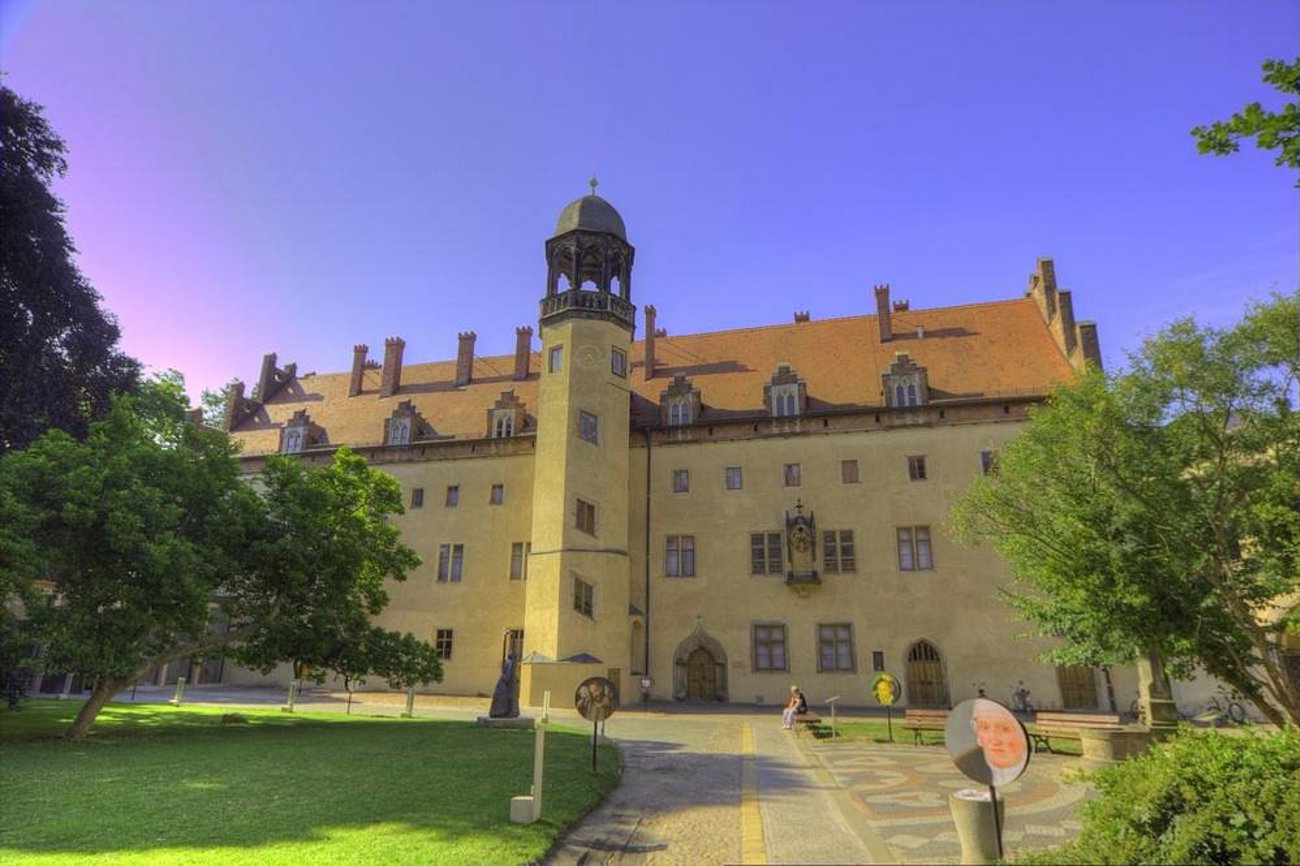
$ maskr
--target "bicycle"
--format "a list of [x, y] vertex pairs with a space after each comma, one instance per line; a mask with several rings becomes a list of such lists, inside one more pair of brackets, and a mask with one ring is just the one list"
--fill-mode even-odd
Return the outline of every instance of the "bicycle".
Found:
[[1023, 680], [1017, 682], [1016, 686], [1012, 689], [1012, 706], [1014, 711], [1026, 713], [1032, 713], [1036, 710], [1031, 699], [1031, 692], [1024, 684]]
[[1208, 704], [1200, 711], [1187, 717], [1191, 721], [1199, 724], [1210, 725], [1214, 727], [1221, 727], [1229, 723], [1240, 725], [1244, 724], [1247, 718], [1244, 706], [1233, 698], [1225, 689], [1221, 687], [1218, 694], [1212, 696]]

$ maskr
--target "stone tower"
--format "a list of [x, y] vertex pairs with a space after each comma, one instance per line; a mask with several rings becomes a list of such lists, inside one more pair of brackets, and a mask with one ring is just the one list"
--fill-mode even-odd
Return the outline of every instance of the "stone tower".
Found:
[[635, 309], [629, 298], [633, 252], [621, 217], [609, 202], [591, 193], [570, 203], [561, 211], [554, 235], [546, 241], [547, 281], [540, 311], [541, 360], [534, 473], [532, 544], [526, 591], [525, 652], [529, 662], [522, 667], [521, 698], [525, 704], [540, 705], [543, 689], [568, 697], [583, 677], [628, 671], [629, 595], [628, 521], [629, 353]]

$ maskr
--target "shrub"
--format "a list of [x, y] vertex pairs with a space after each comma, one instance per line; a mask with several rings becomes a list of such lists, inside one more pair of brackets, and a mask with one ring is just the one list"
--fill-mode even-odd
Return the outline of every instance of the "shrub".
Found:
[[1251, 732], [1241, 736], [1182, 729], [1176, 736], [1139, 757], [1087, 774], [1101, 795], [1084, 806], [1082, 833], [1066, 846], [1026, 857], [1017, 862], [1122, 864], [1300, 864], [1300, 730], [1294, 727], [1270, 733]]

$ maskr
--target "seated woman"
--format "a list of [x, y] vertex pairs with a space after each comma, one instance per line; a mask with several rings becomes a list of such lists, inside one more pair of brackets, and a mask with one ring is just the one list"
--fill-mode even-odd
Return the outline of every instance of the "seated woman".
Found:
[[797, 686], [792, 684], [790, 698], [783, 711], [783, 729], [793, 729], [794, 716], [807, 713], [807, 700]]

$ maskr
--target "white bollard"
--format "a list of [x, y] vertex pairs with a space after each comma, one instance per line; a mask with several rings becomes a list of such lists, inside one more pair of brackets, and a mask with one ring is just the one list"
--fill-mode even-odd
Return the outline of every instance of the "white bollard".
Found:
[[183, 693], [186, 681], [185, 677], [182, 676], [177, 678], [175, 694], [173, 698], [168, 702], [174, 706], [179, 706], [182, 701]]

